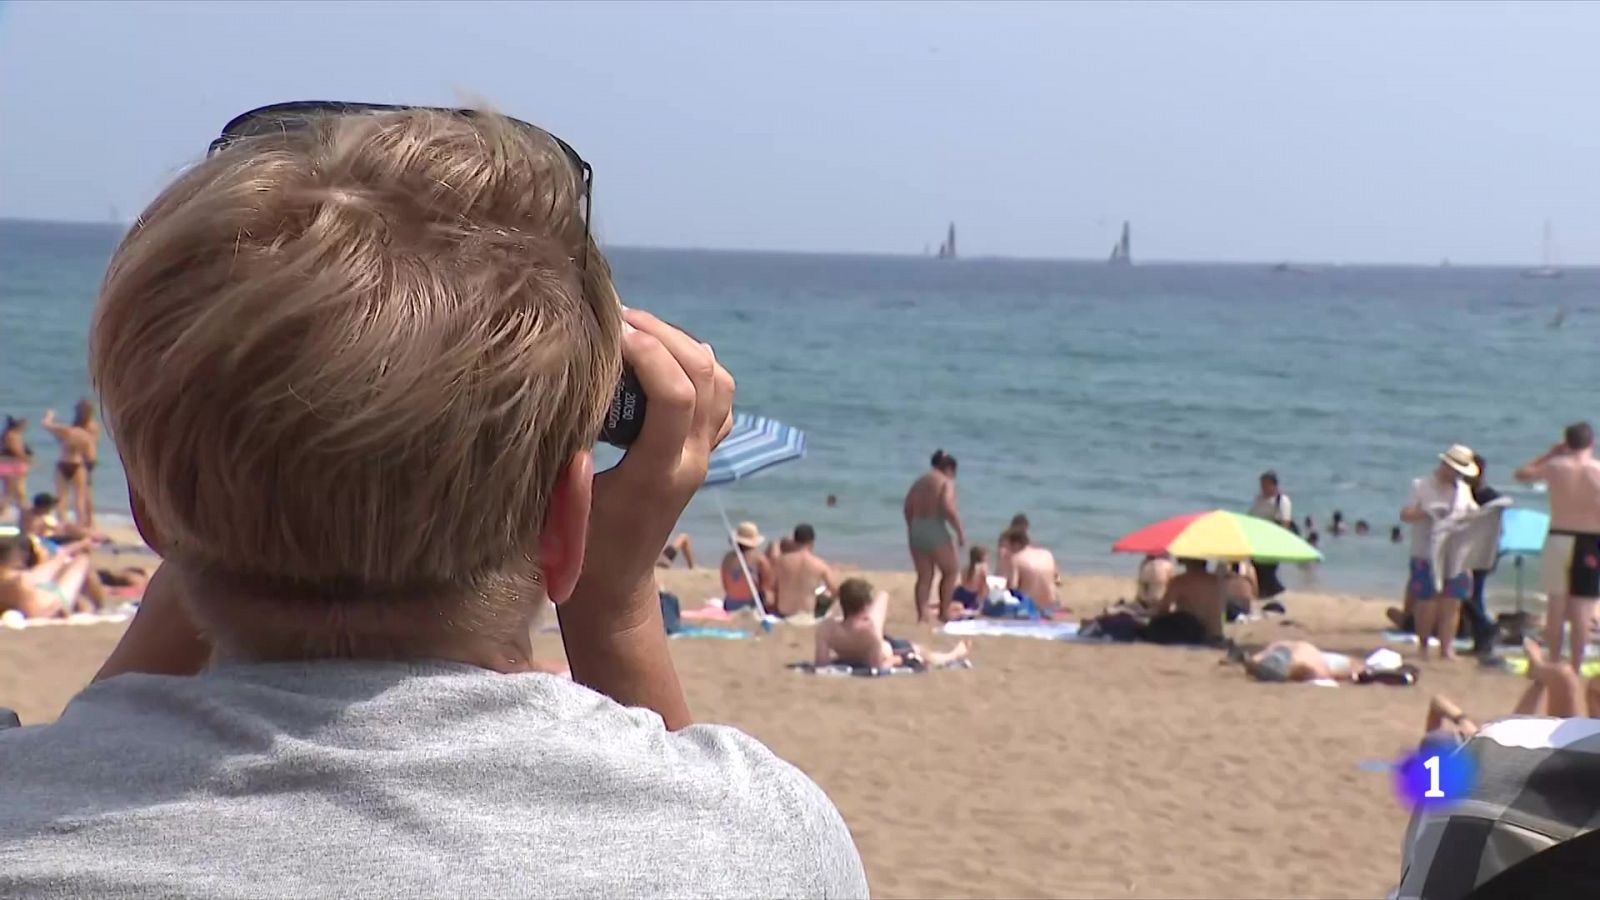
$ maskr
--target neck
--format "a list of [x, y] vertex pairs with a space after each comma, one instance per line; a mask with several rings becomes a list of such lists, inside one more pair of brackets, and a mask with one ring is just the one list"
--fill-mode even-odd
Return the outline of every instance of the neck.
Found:
[[214, 660], [268, 662], [325, 659], [401, 661], [425, 659], [459, 663], [502, 673], [535, 671], [531, 640], [543, 597], [540, 592], [502, 589], [468, 597], [441, 599], [384, 595], [331, 599], [264, 590], [234, 583], [222, 586], [213, 578], [186, 576], [183, 596], [226, 599], [188, 604], [203, 632], [211, 637]]

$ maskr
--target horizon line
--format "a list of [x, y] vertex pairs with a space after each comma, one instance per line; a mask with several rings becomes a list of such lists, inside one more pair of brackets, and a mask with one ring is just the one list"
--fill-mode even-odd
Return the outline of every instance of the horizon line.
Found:
[[[614, 250], [696, 253], [754, 254], [864, 258], [925, 259], [946, 263], [997, 261], [1046, 263], [1105, 264], [1105, 259], [1098, 257], [1036, 256], [989, 253], [951, 258], [940, 258], [928, 253], [872, 251], [774, 249], [770, 248], [708, 247], [619, 243], [601, 246]], [[1279, 266], [1322, 269], [1358, 268], [1452, 269], [1504, 269], [1520, 271], [1542, 268], [1536, 264], [1508, 262], [1456, 262], [1446, 257], [1438, 263], [1412, 262], [1339, 261], [1308, 259], [1151, 259], [1133, 262], [1132, 267], [1191, 266], [1205, 265], [1226, 266]], [[132, 222], [72, 219], [45, 219], [0, 215], [0, 222], [62, 226], [130, 227]], [[1600, 262], [1555, 265], [1560, 271], [1583, 271], [1600, 268]]]

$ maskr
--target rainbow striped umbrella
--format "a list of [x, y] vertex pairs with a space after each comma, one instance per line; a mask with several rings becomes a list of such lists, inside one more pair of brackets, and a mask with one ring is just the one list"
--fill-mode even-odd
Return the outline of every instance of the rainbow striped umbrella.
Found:
[[1113, 545], [1113, 552], [1146, 554], [1167, 553], [1175, 557], [1225, 561], [1254, 560], [1265, 562], [1308, 562], [1320, 560], [1322, 555], [1303, 539], [1273, 522], [1229, 511], [1213, 510], [1182, 515], [1148, 526], [1122, 538]]

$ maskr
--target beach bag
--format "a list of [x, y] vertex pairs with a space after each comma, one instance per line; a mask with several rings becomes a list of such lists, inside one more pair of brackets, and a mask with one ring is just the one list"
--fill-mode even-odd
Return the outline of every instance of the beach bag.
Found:
[[666, 633], [670, 635], [677, 633], [682, 629], [681, 606], [679, 598], [674, 594], [664, 591], [658, 591], [658, 595], [661, 606], [662, 617]]
[[1137, 640], [1142, 624], [1139, 618], [1128, 612], [1103, 613], [1078, 632], [1081, 637], [1098, 637], [1120, 642], [1132, 642]]
[[1204, 625], [1193, 615], [1184, 611], [1175, 611], [1154, 617], [1140, 632], [1140, 638], [1147, 642], [1165, 645], [1199, 645], [1207, 643], [1208, 637]]

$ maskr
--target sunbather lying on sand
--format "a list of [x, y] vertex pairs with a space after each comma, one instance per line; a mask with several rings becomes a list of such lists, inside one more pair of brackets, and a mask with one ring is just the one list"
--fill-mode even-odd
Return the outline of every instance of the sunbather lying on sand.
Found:
[[90, 574], [90, 560], [86, 554], [87, 544], [71, 545], [55, 556], [30, 567], [27, 559], [29, 546], [24, 538], [5, 542], [0, 557], [0, 612], [16, 610], [26, 618], [50, 618], [63, 616], [77, 611], [86, 581]]
[[[1510, 716], [1538, 716], [1541, 698], [1545, 704], [1544, 715], [1557, 718], [1573, 718], [1581, 715], [1600, 719], [1600, 680], [1590, 679], [1585, 692], [1584, 712], [1579, 713], [1580, 676], [1568, 665], [1546, 661], [1542, 646], [1531, 639], [1525, 639], [1523, 645], [1529, 664], [1527, 674], [1529, 684], [1511, 712]], [[1426, 721], [1423, 742], [1463, 743], [1479, 732], [1480, 726], [1449, 698], [1437, 694], [1431, 699]]]
[[823, 620], [816, 628], [814, 662], [819, 667], [837, 663], [874, 668], [887, 668], [904, 665], [913, 668], [939, 667], [966, 657], [970, 651], [966, 642], [960, 642], [951, 651], [931, 652], [911, 642], [886, 636], [884, 630], [888, 600], [886, 592], [876, 591], [864, 579], [852, 578], [839, 585], [839, 604], [844, 618]]
[[1242, 663], [1247, 673], [1259, 680], [1275, 682], [1303, 682], [1324, 681], [1364, 683], [1378, 682], [1410, 684], [1416, 681], [1416, 668], [1405, 665], [1391, 671], [1369, 671], [1364, 663], [1345, 654], [1324, 651], [1307, 641], [1278, 641], [1270, 644], [1257, 653], [1247, 656], [1237, 647], [1230, 648], [1230, 660]]

